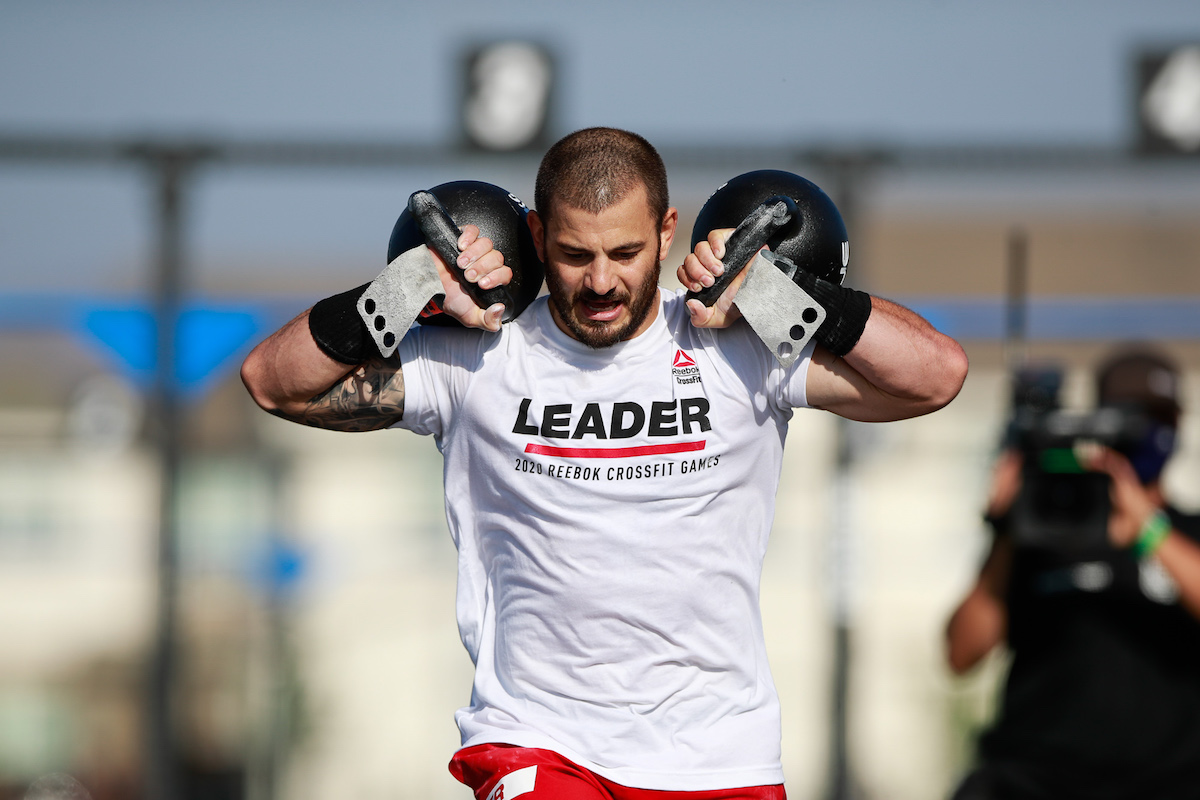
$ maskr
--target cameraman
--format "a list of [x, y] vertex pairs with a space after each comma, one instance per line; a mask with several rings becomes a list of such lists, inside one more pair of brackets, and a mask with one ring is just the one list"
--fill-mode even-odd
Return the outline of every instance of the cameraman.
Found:
[[1174, 446], [1179, 417], [1178, 370], [1165, 357], [1145, 350], [1119, 352], [1103, 365], [1097, 375], [1098, 405], [1142, 414], [1150, 422], [1140, 441], [1116, 450], [1102, 447], [1085, 460], [1084, 468], [1109, 475], [1111, 504], [1106, 535], [1086, 547], [1030, 546], [1012, 509], [1022, 489], [1024, 459], [1020, 448], [1006, 448], [996, 464], [986, 516], [995, 531], [991, 549], [973, 587], [950, 618], [946, 632], [948, 662], [957, 675], [970, 669], [1003, 640], [1013, 656], [996, 721], [980, 738], [977, 765], [958, 788], [953, 800], [1125, 799], [1168, 800], [1200, 798], [1200, 516], [1183, 514], [1166, 502], [1160, 477]]

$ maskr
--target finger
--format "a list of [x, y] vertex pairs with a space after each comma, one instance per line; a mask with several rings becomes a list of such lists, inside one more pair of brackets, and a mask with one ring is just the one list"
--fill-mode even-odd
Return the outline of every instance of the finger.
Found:
[[739, 311], [728, 302], [719, 302], [710, 307], [706, 307], [699, 300], [693, 299], [686, 302], [692, 326], [699, 328], [725, 328], [731, 325], [741, 316]]
[[698, 300], [693, 299], [687, 301], [686, 305], [692, 325], [696, 327], [706, 327], [713, 313], [712, 309], [706, 306]]
[[[471, 262], [464, 270], [463, 275], [469, 282], [478, 283], [485, 277], [505, 268], [503, 254], [493, 250], [485, 253], [476, 260]], [[511, 269], [509, 272], [511, 278]]]
[[465, 293], [458, 291], [452, 295], [448, 293], [442, 309], [465, 327], [484, 329], [494, 332], [500, 330], [504, 307], [503, 303], [496, 303], [485, 309], [481, 308]]
[[484, 312], [482, 322], [482, 327], [487, 330], [493, 332], [498, 332], [501, 327], [501, 321], [505, 306], [501, 303], [495, 303]]
[[712, 286], [715, 281], [711, 268], [705, 266], [695, 253], [688, 255], [680, 269], [681, 277], [679, 281], [694, 291], [699, 291], [704, 287]]
[[479, 287], [483, 289], [491, 289], [499, 286], [508, 285], [513, 280], [514, 274], [511, 268], [501, 263], [499, 266], [478, 277], [476, 282]]
[[471, 242], [460, 254], [457, 261], [459, 267], [466, 270], [490, 252], [494, 252], [492, 241], [486, 237], [480, 237]]
[[693, 291], [699, 291], [694, 288], [694, 283], [688, 275], [685, 269], [686, 261], [684, 265], [680, 265], [677, 269], [676, 275], [678, 282], [686, 288]]
[[1128, 461], [1111, 449], [1099, 446], [1089, 447], [1079, 447], [1083, 456], [1081, 460], [1087, 469], [1106, 473], [1115, 480], [1121, 479], [1132, 473], [1132, 469], [1129, 465]]
[[702, 241], [697, 244], [693, 254], [701, 265], [713, 275], [719, 276], [724, 273], [724, 265], [721, 259], [724, 253], [723, 242], [718, 241], [719, 251], [715, 249], [711, 241]]
[[471, 246], [480, 236], [480, 230], [475, 224], [466, 224], [461, 229], [462, 232], [458, 240], [458, 246], [460, 250], [464, 250]]
[[707, 242], [718, 259], [723, 258], [725, 254], [725, 243], [732, 234], [734, 230], [733, 228], [727, 228], [723, 229], [716, 229], [710, 232], [707, 238]]

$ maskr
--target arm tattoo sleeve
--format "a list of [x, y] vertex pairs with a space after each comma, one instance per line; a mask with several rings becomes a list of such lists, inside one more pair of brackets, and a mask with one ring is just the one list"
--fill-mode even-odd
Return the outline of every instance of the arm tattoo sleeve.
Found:
[[394, 357], [387, 359], [375, 358], [356, 367], [341, 380], [323, 393], [309, 400], [303, 409], [286, 417], [290, 420], [311, 426], [332, 430], [352, 432], [372, 431], [388, 427], [402, 418], [404, 407], [404, 381], [399, 359]]

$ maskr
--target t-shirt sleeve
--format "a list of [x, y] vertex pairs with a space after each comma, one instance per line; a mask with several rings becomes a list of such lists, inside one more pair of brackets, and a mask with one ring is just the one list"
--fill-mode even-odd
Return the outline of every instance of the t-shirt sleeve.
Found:
[[813, 354], [816, 346], [814, 340], [810, 340], [805, 346], [796, 360], [790, 367], [773, 371], [779, 377], [775, 393], [776, 403], [782, 408], [809, 408], [806, 389], [807, 374], [811, 365]]
[[804, 347], [795, 361], [785, 369], [743, 319], [728, 328], [713, 333], [715, 338], [729, 363], [738, 371], [746, 385], [770, 403], [783, 415], [788, 416], [791, 409], [808, 407], [806, 384], [807, 376], [815, 348], [815, 342], [811, 340]]
[[471, 377], [481, 360], [486, 344], [480, 331], [427, 326], [413, 328], [404, 337], [397, 349], [404, 381], [404, 411], [402, 419], [393, 426], [424, 435], [442, 436], [451, 423]]

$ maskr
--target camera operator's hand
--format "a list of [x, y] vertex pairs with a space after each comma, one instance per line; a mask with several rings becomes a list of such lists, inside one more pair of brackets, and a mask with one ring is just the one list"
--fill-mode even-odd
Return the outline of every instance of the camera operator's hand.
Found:
[[1128, 459], [1110, 448], [1098, 448], [1089, 458], [1086, 465], [1089, 469], [1106, 473], [1111, 479], [1110, 495], [1112, 507], [1109, 523], [1109, 539], [1115, 548], [1124, 549], [1133, 545], [1146, 522], [1161, 506], [1159, 499], [1142, 484]]
[[[1119, 548], [1129, 548], [1137, 541], [1148, 520], [1163, 507], [1165, 501], [1158, 483], [1147, 486], [1141, 484], [1130, 462], [1124, 457], [1112, 450], [1102, 448], [1088, 459], [1086, 466], [1106, 473], [1112, 478], [1111, 495], [1113, 509], [1110, 517], [1109, 536], [1113, 545]], [[1195, 617], [1200, 620], [1200, 546], [1193, 540], [1171, 530], [1154, 551], [1155, 557], [1175, 582], [1180, 592], [1180, 602]]]

